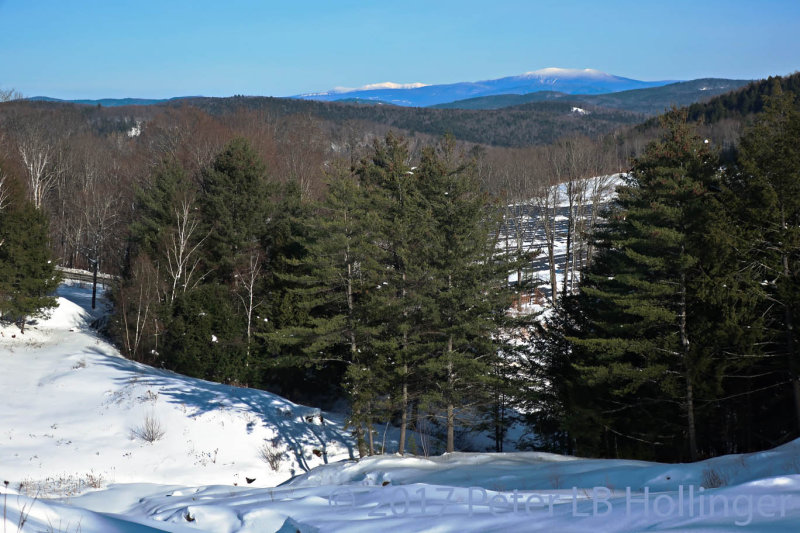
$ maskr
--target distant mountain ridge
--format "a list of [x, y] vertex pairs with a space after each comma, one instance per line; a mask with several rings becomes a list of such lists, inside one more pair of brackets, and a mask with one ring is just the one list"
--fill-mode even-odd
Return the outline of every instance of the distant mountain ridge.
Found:
[[546, 101], [567, 101], [577, 103], [624, 110], [651, 115], [662, 113], [673, 105], [680, 107], [709, 100], [714, 97], [742, 87], [748, 84], [752, 80], [742, 80], [711, 78], [706, 78], [674, 83], [663, 86], [601, 94], [569, 94], [561, 92], [543, 91], [521, 95], [509, 94], [480, 97], [431, 106], [438, 109], [498, 109]]
[[100, 105], [104, 107], [113, 107], [135, 105], [151, 105], [194, 97], [189, 96], [160, 99], [128, 98], [81, 99], [67, 100], [43, 96], [36, 96], [25, 99], [32, 101], [56, 102], [89, 105]]
[[[438, 136], [451, 132], [458, 140], [496, 146], [518, 147], [550, 143], [560, 137], [571, 135], [597, 136], [636, 124], [645, 129], [657, 126], [657, 119], [648, 120], [648, 107], [659, 113], [671, 103], [685, 105], [679, 98], [685, 97], [696, 103], [689, 105], [690, 121], [702, 116], [708, 125], [727, 117], [737, 120], [745, 115], [758, 112], [763, 104], [760, 94], [775, 81], [771, 78], [762, 82], [753, 82], [707, 101], [706, 97], [717, 91], [725, 91], [730, 83], [739, 84], [741, 80], [702, 79], [653, 88], [597, 95], [566, 95], [552, 91], [533, 95], [544, 100], [521, 103], [517, 100], [489, 107], [480, 99], [446, 107], [450, 109], [404, 107], [353, 98], [332, 102], [271, 97], [239, 96], [223, 98], [198, 97], [178, 98], [142, 109], [96, 110], [99, 125], [112, 131], [128, 131], [135, 120], [157, 114], [159, 108], [192, 106], [214, 116], [223, 116], [244, 109], [259, 109], [275, 117], [303, 114], [334, 125], [347, 123], [376, 125], [376, 131], [384, 133], [388, 127], [410, 136], [418, 134]], [[7, 102], [0, 104], [0, 116], [17, 106], [32, 104], [56, 108], [76, 105], [53, 99], [49, 102]], [[800, 73], [779, 79], [785, 90], [800, 95]], [[590, 97], [604, 100], [600, 106], [585, 102]], [[493, 97], [499, 100], [518, 99], [518, 94]]]
[[592, 69], [545, 68], [519, 75], [484, 81], [434, 85], [412, 84], [401, 85], [389, 82], [369, 85], [358, 89], [336, 89], [326, 92], [300, 94], [294, 98], [322, 101], [337, 101], [341, 100], [358, 101], [368, 100], [401, 106], [426, 107], [472, 98], [506, 94], [515, 94], [519, 95], [544, 91], [558, 92], [568, 94], [602, 94], [661, 86], [672, 83], [676, 80], [652, 81], [642, 81], [613, 75]]
[[[681, 106], [703, 101], [722, 93], [741, 87], [750, 81], [707, 78], [682, 82], [666, 81], [642, 81], [613, 75], [591, 69], [546, 68], [515, 76], [483, 81], [436, 85], [428, 85], [421, 83], [375, 83], [356, 88], [336, 88], [326, 92], [307, 93], [288, 98], [324, 102], [335, 102], [352, 105], [447, 108], [477, 110], [494, 109], [548, 101], [566, 101], [637, 112], [649, 115], [659, 113], [673, 104]], [[197, 96], [184, 96], [160, 99], [132, 98], [77, 99], [67, 100], [43, 96], [36, 96], [27, 99], [33, 101], [62, 102], [106, 107], [152, 105], [201, 98]]]

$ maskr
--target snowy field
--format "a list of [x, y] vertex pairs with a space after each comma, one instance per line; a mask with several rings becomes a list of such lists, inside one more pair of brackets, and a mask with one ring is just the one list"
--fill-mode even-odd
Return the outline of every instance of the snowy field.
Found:
[[[343, 428], [342, 416], [295, 404], [268, 392], [230, 387], [193, 379], [128, 361], [91, 330], [90, 290], [65, 285], [59, 289], [59, 306], [50, 317], [27, 329], [24, 336], [13, 326], [0, 327], [0, 383], [5, 405], [0, 412], [0, 475], [4, 518], [3, 531], [86, 533], [168, 531], [254, 532], [381, 531], [733, 531], [796, 531], [800, 526], [800, 440], [766, 452], [718, 458], [694, 464], [674, 465], [618, 460], [591, 460], [540, 453], [458, 453], [428, 458], [387, 455], [354, 461], [353, 441]], [[155, 421], [162, 434], [149, 443], [142, 435], [147, 420]], [[279, 457], [274, 471], [261, 456], [263, 450]]]

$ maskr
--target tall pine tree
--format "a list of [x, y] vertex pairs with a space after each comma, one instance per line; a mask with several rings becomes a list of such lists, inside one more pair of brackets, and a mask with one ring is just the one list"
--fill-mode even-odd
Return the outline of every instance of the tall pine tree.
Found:
[[262, 336], [274, 345], [282, 364], [293, 366], [314, 365], [327, 379], [338, 379], [351, 404], [350, 426], [354, 431], [360, 456], [375, 453], [371, 430], [373, 410], [378, 394], [378, 378], [384, 370], [373, 350], [373, 341], [377, 336], [377, 329], [366, 311], [367, 293], [379, 270], [376, 259], [381, 253], [368, 222], [375, 217], [365, 209], [366, 196], [355, 175], [341, 167], [336, 167], [323, 200], [292, 220], [297, 227], [291, 239], [302, 253], [284, 257], [285, 268], [275, 276], [287, 294], [287, 300], [302, 308], [302, 319], [277, 325], [274, 330]]
[[597, 241], [598, 254], [583, 278], [577, 311], [582, 321], [572, 341], [572, 365], [576, 372], [570, 398], [571, 411], [567, 425], [577, 444], [577, 453], [604, 453], [652, 457], [697, 459], [701, 446], [697, 439], [698, 398], [707, 398], [718, 381], [712, 354], [703, 349], [706, 328], [700, 329], [699, 286], [708, 282], [699, 259], [704, 241], [708, 209], [714, 197], [709, 193], [717, 179], [717, 158], [685, 122], [685, 117], [674, 115], [666, 119], [663, 139], [648, 146], [643, 156], [635, 161], [626, 186], [619, 189], [618, 201]]
[[454, 432], [456, 424], [456, 411], [460, 409], [474, 409], [492, 402], [489, 393], [502, 338], [499, 334], [500, 322], [511, 305], [511, 294], [507, 282], [508, 272], [515, 267], [496, 251], [496, 236], [500, 227], [499, 212], [480, 187], [473, 162], [457, 152], [454, 139], [447, 137], [435, 148], [427, 148], [415, 173], [418, 177], [418, 185], [433, 224], [427, 261], [432, 293], [423, 310], [428, 331], [425, 337], [428, 355], [424, 366], [431, 384], [425, 396], [428, 401], [443, 406], [446, 431], [446, 451], [455, 452]]
[[401, 139], [390, 134], [382, 141], [374, 144], [372, 153], [357, 166], [356, 173], [367, 194], [367, 209], [378, 215], [373, 220], [371, 235], [377, 246], [377, 253], [374, 259], [378, 264], [374, 285], [365, 290], [367, 311], [380, 334], [373, 344], [376, 356], [385, 361], [388, 372], [383, 392], [389, 392], [400, 418], [399, 453], [404, 454], [411, 406], [418, 401], [423, 385], [421, 365], [426, 355], [421, 345], [421, 336], [426, 329], [422, 313], [432, 295], [431, 280], [426, 262], [427, 252], [432, 242], [433, 225], [418, 186], [418, 177], [411, 167], [407, 144]]

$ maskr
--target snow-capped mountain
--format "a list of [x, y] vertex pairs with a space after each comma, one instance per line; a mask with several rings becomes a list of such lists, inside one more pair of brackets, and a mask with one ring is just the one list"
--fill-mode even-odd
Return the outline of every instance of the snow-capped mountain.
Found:
[[384, 102], [396, 105], [422, 107], [451, 102], [468, 98], [505, 94], [524, 94], [542, 91], [555, 91], [570, 94], [601, 94], [666, 85], [674, 80], [658, 81], [641, 81], [613, 75], [592, 69], [544, 68], [519, 75], [490, 80], [437, 85], [427, 85], [420, 83], [401, 84], [389, 82], [366, 85], [357, 89], [337, 88], [327, 92], [302, 94], [295, 98], [325, 101], [350, 100], [360, 100]]

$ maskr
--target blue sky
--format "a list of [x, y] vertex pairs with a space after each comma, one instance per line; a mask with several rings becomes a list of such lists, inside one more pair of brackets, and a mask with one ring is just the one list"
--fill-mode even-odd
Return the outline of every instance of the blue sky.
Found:
[[580, 1], [446, 0], [362, 1], [340, 0], [270, 1], [220, 0], [0, 0], [0, 88], [15, 88], [27, 96], [44, 95], [63, 98], [209, 96], [241, 94], [283, 96], [384, 81], [438, 83], [492, 79], [547, 67], [590, 68], [640, 80], [689, 79], [703, 77], [758, 78], [800, 70], [800, 0], [594, 0]]

